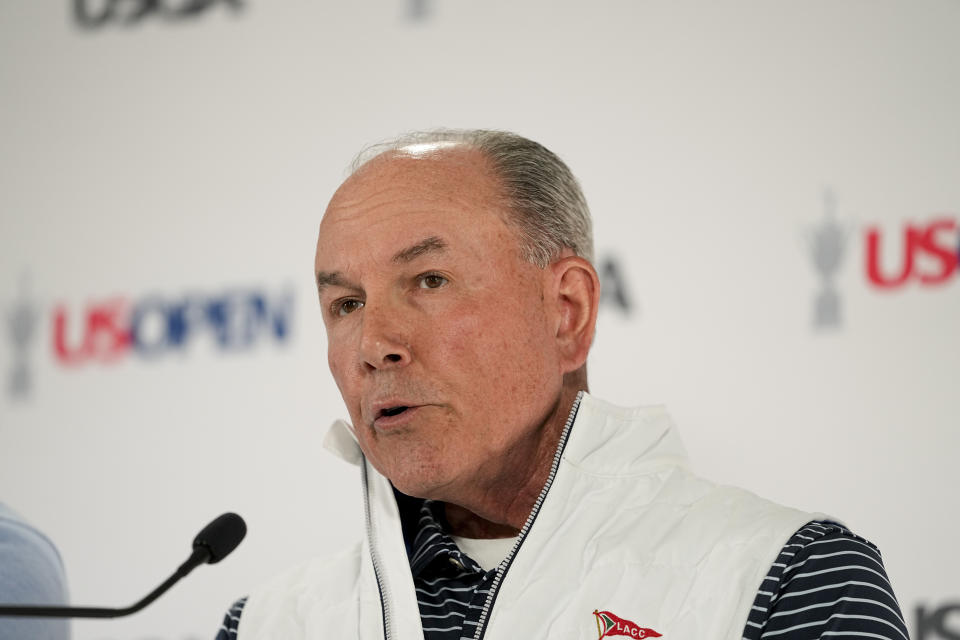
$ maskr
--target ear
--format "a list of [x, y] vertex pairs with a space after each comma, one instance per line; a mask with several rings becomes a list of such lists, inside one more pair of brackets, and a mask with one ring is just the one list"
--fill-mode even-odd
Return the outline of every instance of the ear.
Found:
[[563, 374], [575, 371], [585, 364], [595, 331], [600, 292], [600, 284], [596, 270], [588, 261], [578, 256], [565, 256], [552, 263], [548, 268], [552, 270], [557, 314], [554, 319], [557, 343]]

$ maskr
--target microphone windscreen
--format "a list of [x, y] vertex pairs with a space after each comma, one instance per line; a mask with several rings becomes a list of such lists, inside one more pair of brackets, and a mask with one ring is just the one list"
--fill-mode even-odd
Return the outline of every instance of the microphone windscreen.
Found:
[[207, 563], [213, 564], [218, 562], [228, 555], [239, 545], [246, 533], [246, 526], [244, 520], [237, 514], [228, 512], [221, 515], [211, 522], [199, 532], [193, 542], [194, 549], [201, 547], [207, 549], [210, 555]]

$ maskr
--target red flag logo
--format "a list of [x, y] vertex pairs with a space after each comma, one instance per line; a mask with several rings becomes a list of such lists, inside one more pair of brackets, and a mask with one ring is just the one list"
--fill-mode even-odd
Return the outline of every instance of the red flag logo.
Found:
[[596, 618], [599, 633], [598, 640], [606, 637], [617, 636], [624, 636], [641, 639], [661, 637], [661, 634], [651, 629], [642, 627], [631, 621], [623, 619], [615, 615], [608, 611], [600, 611], [596, 610], [592, 613]]

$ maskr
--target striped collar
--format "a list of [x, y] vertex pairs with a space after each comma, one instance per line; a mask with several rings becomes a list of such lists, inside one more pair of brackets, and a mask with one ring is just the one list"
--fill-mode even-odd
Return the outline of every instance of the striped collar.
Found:
[[478, 563], [461, 551], [445, 529], [444, 503], [432, 500], [424, 500], [419, 512], [419, 520], [415, 528], [417, 532], [409, 551], [411, 570], [414, 577], [420, 577], [428, 568], [432, 575], [452, 565], [457, 569], [481, 574], [485, 573]]

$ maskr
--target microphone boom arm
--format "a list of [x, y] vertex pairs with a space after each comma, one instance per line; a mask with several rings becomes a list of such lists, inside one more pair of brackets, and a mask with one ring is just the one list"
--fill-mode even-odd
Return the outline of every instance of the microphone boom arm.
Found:
[[149, 605], [195, 568], [206, 561], [210, 554], [209, 550], [202, 548], [196, 548], [188, 560], [181, 565], [170, 577], [141, 600], [125, 608], [81, 607], [24, 605], [26, 606], [8, 605], [0, 605], [0, 616], [49, 617], [108, 618], [123, 617], [137, 612]]
[[126, 608], [80, 607], [0, 604], [0, 616], [45, 617], [112, 618], [122, 617], [138, 612], [150, 604], [198, 566], [205, 563], [216, 563], [231, 552], [245, 536], [246, 528], [242, 518], [232, 513], [227, 513], [218, 517], [204, 528], [194, 540], [192, 554], [170, 577], [141, 600]]

